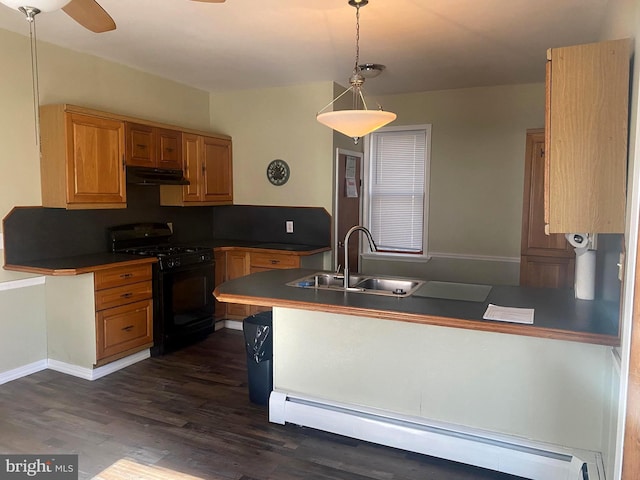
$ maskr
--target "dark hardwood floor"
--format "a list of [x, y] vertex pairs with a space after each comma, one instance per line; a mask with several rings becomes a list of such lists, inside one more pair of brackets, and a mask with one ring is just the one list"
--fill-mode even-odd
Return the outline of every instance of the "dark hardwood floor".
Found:
[[0, 453], [79, 454], [80, 479], [89, 479], [121, 458], [129, 458], [143, 464], [161, 466], [206, 479], [272, 480], [368, 480], [503, 480], [520, 478], [294, 426], [269, 424], [267, 407], [251, 404], [248, 398], [246, 360], [242, 332], [222, 329], [200, 343], [160, 358], [152, 358], [92, 382], [48, 370], [0, 385]]

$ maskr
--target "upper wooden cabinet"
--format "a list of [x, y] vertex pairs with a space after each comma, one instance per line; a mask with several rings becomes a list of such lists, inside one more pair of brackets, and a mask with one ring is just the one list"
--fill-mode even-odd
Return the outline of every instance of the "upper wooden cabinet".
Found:
[[547, 233], [624, 233], [625, 222], [629, 81], [631, 46], [627, 39], [591, 44], [551, 49], [547, 52], [545, 168], [545, 220]]
[[179, 131], [130, 122], [126, 122], [125, 126], [126, 148], [126, 165], [168, 169], [182, 169], [182, 133]]
[[41, 142], [41, 168], [42, 200], [43, 206], [72, 209], [111, 208], [126, 208], [126, 199], [124, 161], [124, 121], [79, 113], [63, 105], [48, 105], [40, 108]]
[[161, 186], [161, 205], [212, 205], [231, 204], [233, 200], [232, 183], [232, 143], [230, 137], [168, 125], [67, 104], [43, 105], [40, 109], [41, 152], [41, 177], [43, 206], [72, 209], [126, 208], [126, 165], [182, 170], [191, 183], [188, 187], [176, 186]]
[[232, 159], [232, 145], [230, 139], [184, 133], [182, 138], [184, 170], [185, 178], [191, 183], [186, 186], [162, 186], [160, 190], [160, 205], [176, 205], [180, 206], [199, 205], [212, 205], [231, 204], [233, 200]]

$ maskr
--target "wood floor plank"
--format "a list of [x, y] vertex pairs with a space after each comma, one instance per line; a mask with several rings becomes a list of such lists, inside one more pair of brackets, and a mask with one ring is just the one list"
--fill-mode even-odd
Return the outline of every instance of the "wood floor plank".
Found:
[[[97, 480], [119, 480], [147, 471], [151, 479], [165, 480], [171, 478], [171, 471], [207, 480], [516, 480], [516, 477], [398, 450], [289, 424], [284, 426], [268, 423], [268, 408], [249, 402], [243, 332], [222, 329], [200, 343], [167, 355], [148, 359], [92, 382], [48, 370], [39, 372], [0, 386], [0, 450], [4, 453], [78, 453], [81, 480], [91, 479], [118, 461], [123, 461]], [[122, 471], [128, 461], [132, 462], [130, 476]], [[194, 480], [187, 477], [176, 480]]]

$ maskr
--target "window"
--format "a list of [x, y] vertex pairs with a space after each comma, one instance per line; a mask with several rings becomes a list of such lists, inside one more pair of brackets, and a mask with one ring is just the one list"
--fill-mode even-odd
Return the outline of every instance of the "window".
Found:
[[431, 125], [384, 128], [370, 134], [367, 153], [367, 187], [364, 205], [366, 223], [373, 236], [379, 251], [388, 254], [424, 254], [427, 250], [427, 231], [430, 139]]

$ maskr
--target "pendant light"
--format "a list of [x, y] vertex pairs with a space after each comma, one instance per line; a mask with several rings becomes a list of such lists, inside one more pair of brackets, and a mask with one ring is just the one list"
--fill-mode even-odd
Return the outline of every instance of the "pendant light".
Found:
[[[360, 8], [368, 4], [368, 0], [349, 0], [348, 4], [356, 8], [356, 55], [353, 72], [349, 79], [350, 87], [324, 107], [317, 115], [317, 120], [321, 123], [354, 139], [354, 143], [358, 144], [359, 138], [386, 125], [398, 117], [395, 113], [383, 111], [381, 107], [377, 110], [368, 110], [362, 90], [365, 79], [363, 72], [364, 65], [359, 65], [359, 18]], [[323, 112], [348, 92], [352, 92], [353, 100], [353, 109]]]

